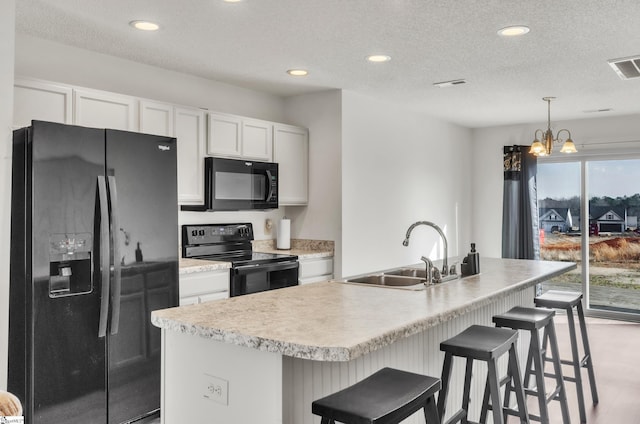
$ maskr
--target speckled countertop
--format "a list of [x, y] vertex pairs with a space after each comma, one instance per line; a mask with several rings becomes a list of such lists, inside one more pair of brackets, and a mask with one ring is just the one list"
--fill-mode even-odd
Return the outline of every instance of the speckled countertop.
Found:
[[286, 250], [278, 249], [276, 240], [253, 240], [253, 250], [257, 252], [272, 253], [295, 255], [300, 259], [304, 259], [328, 257], [334, 256], [334, 241], [319, 240], [291, 239], [290, 245], [291, 249]]
[[202, 272], [220, 270], [228, 269], [232, 266], [230, 262], [214, 261], [203, 260], [187, 258], [179, 258], [179, 274], [189, 274], [198, 272]]
[[184, 306], [152, 312], [152, 324], [165, 329], [294, 357], [323, 361], [348, 361], [430, 327], [498, 300], [512, 292], [520, 290], [575, 268], [574, 263], [481, 258], [481, 274], [432, 286], [420, 291], [414, 291], [343, 283], [330, 281], [292, 287], [195, 305]]

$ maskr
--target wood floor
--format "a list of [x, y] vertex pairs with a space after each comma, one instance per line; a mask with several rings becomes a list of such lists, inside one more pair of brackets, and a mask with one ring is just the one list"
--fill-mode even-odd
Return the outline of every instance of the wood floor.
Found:
[[[640, 424], [640, 324], [617, 321], [587, 318], [587, 329], [594, 363], [594, 367], [599, 398], [599, 405], [592, 405], [590, 388], [586, 368], [582, 371], [587, 419], [587, 424]], [[556, 316], [555, 322], [562, 359], [569, 359], [571, 354], [569, 342], [566, 316]], [[580, 423], [575, 383], [566, 382], [571, 423]], [[562, 424], [562, 418], [558, 401], [552, 401], [549, 406], [552, 424]], [[528, 405], [531, 405], [532, 412], [538, 412], [537, 404], [533, 398], [529, 397]], [[570, 376], [574, 374], [571, 366], [563, 366], [563, 373]], [[509, 424], [514, 424], [520, 421], [516, 418], [509, 418]], [[549, 388], [553, 380], [546, 380]], [[548, 363], [547, 372], [553, 368]]]

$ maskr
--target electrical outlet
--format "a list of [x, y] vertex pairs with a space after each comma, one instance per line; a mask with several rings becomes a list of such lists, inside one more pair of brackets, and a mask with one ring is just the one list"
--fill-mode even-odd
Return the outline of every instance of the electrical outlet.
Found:
[[228, 405], [228, 391], [229, 381], [213, 376], [207, 374], [203, 374], [203, 380], [202, 389], [203, 397], [209, 400], [219, 403], [223, 405]]

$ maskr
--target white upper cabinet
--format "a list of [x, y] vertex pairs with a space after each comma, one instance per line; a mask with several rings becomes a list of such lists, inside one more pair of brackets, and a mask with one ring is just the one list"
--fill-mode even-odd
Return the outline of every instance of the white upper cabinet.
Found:
[[14, 103], [13, 124], [14, 128], [19, 128], [30, 126], [32, 120], [38, 120], [68, 124], [73, 123], [72, 114], [72, 96], [73, 90], [69, 87], [54, 84], [50, 83], [24, 79], [16, 79], [14, 82]]
[[101, 128], [107, 128], [131, 131], [138, 131], [136, 100], [135, 98], [118, 94], [94, 90], [74, 89], [74, 124], [83, 126]]
[[241, 140], [242, 122], [241, 118], [236, 116], [216, 113], [208, 113], [208, 128], [209, 134], [207, 148], [207, 153], [211, 155], [217, 155], [240, 158], [242, 151]]
[[265, 161], [273, 161], [273, 131], [273, 126], [271, 122], [220, 113], [209, 113], [208, 117], [209, 129], [209, 134], [207, 148], [207, 153], [211, 155], [242, 159], [251, 159]]
[[150, 134], [173, 137], [174, 135], [174, 109], [173, 105], [164, 103], [150, 101], [148, 100], [140, 100], [139, 105], [140, 132]]
[[274, 162], [279, 163], [279, 204], [283, 206], [290, 205], [306, 205], [308, 202], [308, 173], [309, 151], [309, 139], [307, 129], [303, 128], [280, 124], [275, 124], [273, 141], [274, 149]]
[[175, 136], [177, 140], [178, 172], [178, 200], [180, 204], [204, 204], [204, 163], [206, 136], [205, 129], [205, 111], [194, 108], [175, 107]]
[[265, 121], [244, 118], [242, 121], [242, 158], [256, 159], [264, 161], [272, 161], [273, 155], [273, 124], [269, 122]]

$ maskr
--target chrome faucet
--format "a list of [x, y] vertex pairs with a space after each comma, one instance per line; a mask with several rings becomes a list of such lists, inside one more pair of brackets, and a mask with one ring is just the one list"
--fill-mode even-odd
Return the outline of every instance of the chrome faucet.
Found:
[[[448, 245], [447, 240], [445, 235], [439, 226], [431, 222], [427, 221], [419, 221], [414, 223], [409, 227], [407, 231], [406, 236], [403, 242], [403, 246], [409, 246], [409, 241], [410, 235], [414, 228], [420, 225], [426, 225], [431, 227], [435, 229], [439, 234], [443, 240], [444, 250], [443, 267], [440, 273], [442, 277], [449, 276], [448, 257]], [[427, 266], [427, 274], [431, 274], [429, 265], [426, 260]], [[427, 259], [423, 257], [422, 260]], [[428, 279], [431, 281], [431, 278]]]

